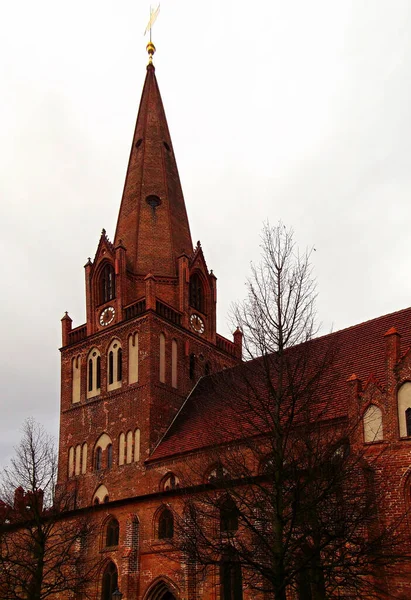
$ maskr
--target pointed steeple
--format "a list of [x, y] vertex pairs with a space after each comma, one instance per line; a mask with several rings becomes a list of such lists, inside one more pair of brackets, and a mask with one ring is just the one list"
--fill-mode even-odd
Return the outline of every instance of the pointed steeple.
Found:
[[172, 277], [177, 275], [177, 258], [184, 253], [191, 256], [193, 250], [188, 220], [181, 186], [166, 118], [153, 64], [149, 62], [137, 119], [114, 241], [114, 245], [118, 246], [120, 239], [126, 250], [127, 268], [136, 274], [144, 276], [151, 272], [154, 276], [163, 276]]

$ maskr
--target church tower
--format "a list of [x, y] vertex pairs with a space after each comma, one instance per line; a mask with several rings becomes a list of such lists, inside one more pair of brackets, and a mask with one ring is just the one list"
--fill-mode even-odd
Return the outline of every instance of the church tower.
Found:
[[143, 494], [146, 487], [144, 461], [148, 458], [200, 377], [235, 364], [241, 359], [241, 334], [237, 333], [233, 343], [216, 333], [216, 277], [208, 269], [200, 243], [193, 247], [187, 214], [171, 139], [153, 64], [150, 57], [134, 133], [114, 241], [110, 241], [103, 229], [94, 259], [85, 264], [86, 302], [86, 323], [74, 328], [67, 312], [62, 321], [61, 376], [61, 408], [59, 462], [59, 483], [72, 485], [77, 491], [77, 507]]

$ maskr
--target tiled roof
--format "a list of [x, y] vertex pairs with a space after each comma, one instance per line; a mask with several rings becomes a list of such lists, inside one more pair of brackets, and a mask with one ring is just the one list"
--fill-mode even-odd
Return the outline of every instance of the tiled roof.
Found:
[[[251, 409], [249, 400], [252, 396], [257, 399], [264, 386], [261, 382], [262, 359], [257, 359], [243, 365], [202, 378], [188, 398], [153, 454], [150, 460], [158, 460], [239, 438], [246, 433], [252, 415], [253, 425], [252, 429], [255, 433], [258, 428], [258, 403]], [[380, 388], [385, 388], [386, 376], [386, 335], [401, 334], [401, 356], [407, 351], [411, 344], [411, 307], [318, 338], [309, 342], [309, 361], [313, 361], [312, 357], [322, 357], [326, 352], [334, 354], [334, 358], [327, 368], [327, 374], [321, 378], [316, 394], [322, 417], [337, 418], [346, 414], [347, 402], [349, 391], [347, 380], [355, 378], [359, 379], [365, 384], [372, 379]], [[257, 395], [254, 388], [260, 386]], [[298, 348], [308, 348], [306, 344]]]

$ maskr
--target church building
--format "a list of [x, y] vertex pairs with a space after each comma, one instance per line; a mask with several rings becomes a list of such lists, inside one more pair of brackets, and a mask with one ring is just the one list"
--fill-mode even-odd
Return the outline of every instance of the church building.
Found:
[[[109, 600], [122, 597], [126, 600], [247, 600], [274, 597], [266, 593], [256, 594], [242, 584], [240, 569], [215, 569], [204, 578], [192, 578], [189, 564], [179, 557], [171, 542], [176, 524], [173, 512], [183, 489], [184, 469], [206, 448], [216, 448], [221, 441], [213, 425], [224, 418], [218, 414], [218, 379], [242, 364], [242, 331], [236, 330], [231, 341], [216, 331], [217, 281], [205, 258], [200, 242], [193, 244], [174, 151], [152, 59], [155, 49], [151, 43], [147, 46], [150, 57], [136, 122], [114, 239], [110, 240], [103, 229], [94, 258], [85, 265], [86, 323], [74, 326], [67, 312], [62, 320], [61, 391], [58, 486], [72, 490], [75, 496], [74, 514], [87, 513], [99, 524], [91, 550], [101, 563], [87, 592], [94, 600]], [[361, 422], [360, 444], [376, 454], [384, 447], [386, 469], [378, 473], [377, 484], [390, 492], [386, 499], [384, 520], [408, 513], [410, 500], [411, 434], [411, 308], [339, 331], [339, 378], [332, 384], [336, 419], [355, 412]], [[403, 570], [386, 589], [408, 599], [411, 595], [411, 575]], [[202, 485], [225, 475], [213, 449]], [[315, 598], [307, 592], [298, 598]]]

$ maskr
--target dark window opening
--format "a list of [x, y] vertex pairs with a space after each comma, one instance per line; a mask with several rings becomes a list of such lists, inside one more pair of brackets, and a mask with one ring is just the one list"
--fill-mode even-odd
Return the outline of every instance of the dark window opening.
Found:
[[107, 447], [107, 468], [111, 468], [112, 467], [113, 459], [113, 448], [112, 444], [109, 444]]
[[209, 361], [208, 363], [207, 361], [205, 365], [205, 369], [204, 371], [206, 376], [210, 374], [211, 368]]
[[220, 528], [221, 532], [228, 533], [235, 533], [238, 529], [238, 511], [237, 507], [235, 503], [231, 498], [227, 498], [223, 503], [220, 508]]
[[407, 436], [411, 436], [411, 408], [407, 408], [405, 412], [406, 420], [406, 426]]
[[170, 490], [174, 490], [180, 487], [179, 480], [174, 474], [174, 473], [169, 474], [169, 475], [164, 483], [164, 490], [166, 491]]
[[195, 375], [195, 354], [191, 353], [189, 359], [189, 375], [190, 379], [194, 379]]
[[119, 348], [117, 355], [117, 381], [122, 381], [122, 348]]
[[114, 563], [110, 562], [107, 566], [104, 572], [102, 582], [102, 589], [101, 600], [112, 600], [112, 596], [114, 592], [118, 586], [118, 576], [117, 569]]
[[109, 384], [111, 384], [113, 383], [114, 375], [113, 371], [114, 369], [114, 356], [112, 351], [110, 351], [109, 354]]
[[172, 539], [174, 532], [174, 522], [172, 512], [168, 509], [164, 509], [160, 516], [158, 526], [158, 539]]
[[88, 364], [88, 391], [92, 391], [93, 387], [93, 363], [92, 359], [89, 359]]
[[109, 501], [109, 497], [110, 496], [106, 495], [103, 500], [103, 503], [108, 503]]
[[97, 358], [97, 364], [96, 383], [96, 388], [99, 389], [100, 389], [101, 385], [101, 358], [99, 355]]
[[108, 523], [106, 529], [106, 547], [117, 546], [119, 542], [119, 525], [118, 521], [113, 517]]
[[242, 587], [242, 572], [240, 563], [235, 559], [234, 552], [231, 552], [223, 557], [220, 568], [221, 600], [242, 600], [243, 596]]
[[229, 474], [227, 470], [221, 463], [218, 463], [210, 473], [208, 477], [208, 482], [211, 483], [220, 483], [224, 481], [225, 480], [229, 479]]
[[115, 273], [112, 264], [106, 263], [101, 273], [100, 280], [100, 304], [107, 302], [115, 298]]
[[197, 310], [204, 313], [204, 294], [203, 287], [201, 279], [199, 275], [195, 273], [190, 277], [189, 292], [189, 299], [190, 305]]
[[98, 497], [97, 496], [94, 500], [94, 505], [99, 505], [100, 502]]
[[96, 449], [95, 456], [95, 470], [101, 470], [102, 466], [102, 451], [101, 447], [99, 447]]

